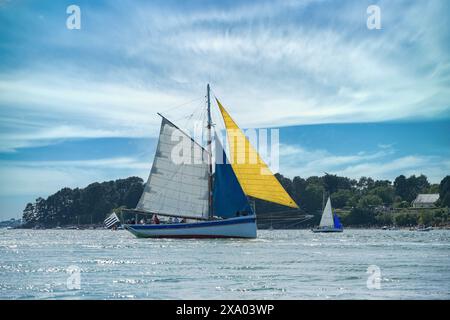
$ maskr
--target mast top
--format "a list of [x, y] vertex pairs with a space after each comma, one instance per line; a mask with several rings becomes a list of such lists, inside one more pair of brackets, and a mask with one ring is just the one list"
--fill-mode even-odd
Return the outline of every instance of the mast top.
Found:
[[207, 87], [207, 101], [208, 117], [208, 124], [210, 125], [211, 123], [211, 119], [210, 106], [211, 108], [210, 103], [210, 86], [208, 82]]

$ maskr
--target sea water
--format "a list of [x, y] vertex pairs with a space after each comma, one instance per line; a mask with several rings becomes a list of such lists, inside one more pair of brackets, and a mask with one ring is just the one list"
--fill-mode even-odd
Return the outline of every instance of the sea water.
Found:
[[428, 232], [420, 232], [401, 230], [346, 230], [342, 233], [318, 234], [305, 230], [289, 230], [259, 231], [257, 239], [249, 240], [227, 239], [207, 240], [183, 239], [137, 239], [126, 231], [92, 230], [0, 230], [0, 298], [5, 299], [450, 299], [450, 230], [435, 230]]

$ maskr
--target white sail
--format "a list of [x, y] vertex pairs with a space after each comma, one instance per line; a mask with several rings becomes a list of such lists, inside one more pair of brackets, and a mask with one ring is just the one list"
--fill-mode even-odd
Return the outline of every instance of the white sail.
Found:
[[320, 223], [320, 227], [334, 227], [334, 221], [332, 212], [331, 203], [330, 197], [329, 196], [326, 205], [322, 214], [322, 217]]
[[[186, 216], [199, 217], [208, 217], [208, 172], [207, 151], [198, 144], [172, 123], [163, 117], [161, 125], [159, 140], [151, 172], [143, 192], [136, 209], [148, 211], [154, 213], [162, 213]], [[190, 143], [190, 155], [183, 155], [183, 161], [174, 161], [173, 156], [174, 148], [179, 148], [180, 140], [173, 137], [182, 137]]]

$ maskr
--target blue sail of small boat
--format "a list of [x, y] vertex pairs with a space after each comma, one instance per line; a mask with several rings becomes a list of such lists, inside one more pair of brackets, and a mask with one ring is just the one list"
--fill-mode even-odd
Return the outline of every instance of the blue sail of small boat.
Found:
[[247, 198], [242, 189], [233, 170], [231, 165], [228, 160], [221, 144], [217, 137], [215, 138], [216, 147], [216, 159], [218, 154], [223, 161], [216, 161], [215, 168], [213, 195], [213, 211], [214, 215], [226, 218], [235, 217], [238, 215], [249, 215], [253, 214]]
[[343, 229], [343, 227], [337, 215], [335, 213], [333, 216], [334, 223], [334, 227], [337, 229]]

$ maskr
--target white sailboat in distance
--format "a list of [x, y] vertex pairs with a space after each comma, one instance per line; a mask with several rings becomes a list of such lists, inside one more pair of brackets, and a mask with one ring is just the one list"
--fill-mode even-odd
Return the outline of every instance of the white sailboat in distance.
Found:
[[312, 231], [316, 233], [321, 232], [327, 233], [334, 232], [343, 232], [343, 227], [337, 215], [332, 212], [331, 200], [329, 196], [325, 207], [323, 211], [319, 227], [312, 229]]
[[[299, 208], [295, 202], [285, 190], [253, 147], [243, 132], [237, 125], [219, 101], [215, 99], [225, 126], [228, 140], [233, 139], [229, 144], [230, 162], [217, 136], [214, 140], [216, 153], [214, 165], [212, 159], [212, 130], [210, 88], [208, 84], [207, 89], [207, 140], [206, 149], [164, 116], [160, 115], [162, 119], [158, 143], [151, 171], [140, 199], [135, 209], [125, 209], [124, 212], [149, 215], [153, 223], [138, 224], [136, 218], [134, 224], [124, 224], [124, 228], [139, 238], [253, 238], [257, 237], [256, 214], [254, 208], [250, 203], [250, 198], [256, 198], [294, 208]], [[179, 152], [180, 139], [173, 139], [174, 135], [184, 137], [189, 143], [188, 148], [182, 148], [184, 162], [174, 161], [173, 154]], [[169, 217], [169, 223], [162, 223], [158, 217]], [[237, 161], [237, 154], [241, 157], [246, 161]], [[215, 171], [213, 176], [213, 166]]]

